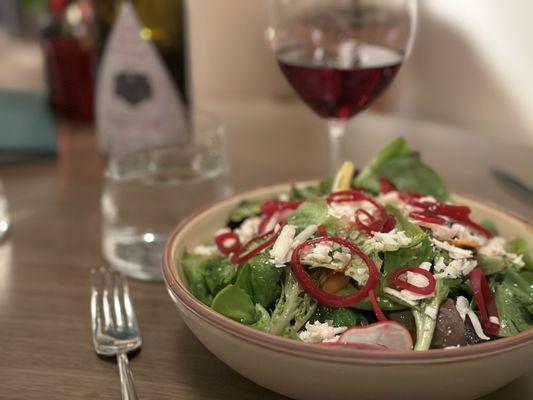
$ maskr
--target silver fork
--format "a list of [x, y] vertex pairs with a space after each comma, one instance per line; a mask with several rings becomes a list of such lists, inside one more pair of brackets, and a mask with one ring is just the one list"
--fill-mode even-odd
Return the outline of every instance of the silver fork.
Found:
[[126, 280], [120, 273], [110, 271], [107, 267], [91, 270], [92, 285], [91, 302], [91, 308], [93, 339], [94, 348], [97, 354], [110, 357], [116, 356], [119, 367], [122, 400], [138, 400], [131, 371], [128, 360], [127, 353], [139, 349], [142, 343], [134, 310], [132, 305]]

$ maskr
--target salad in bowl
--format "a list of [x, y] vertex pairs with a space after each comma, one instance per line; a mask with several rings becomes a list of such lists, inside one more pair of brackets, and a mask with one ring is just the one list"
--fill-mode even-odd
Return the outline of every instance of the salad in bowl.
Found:
[[491, 221], [475, 221], [468, 206], [454, 203], [441, 178], [412, 151], [404, 139], [399, 138], [382, 150], [362, 169], [358, 171], [350, 161], [343, 164], [336, 175], [313, 185], [295, 186], [288, 192], [265, 201], [245, 200], [239, 203], [228, 217], [227, 224], [215, 232], [212, 242], [188, 248], [178, 257], [190, 291], [199, 300], [220, 314], [261, 331], [321, 346], [343, 346], [380, 351], [420, 351], [468, 346], [518, 334], [533, 327], [533, 262], [525, 239], [518, 237], [501, 237]]

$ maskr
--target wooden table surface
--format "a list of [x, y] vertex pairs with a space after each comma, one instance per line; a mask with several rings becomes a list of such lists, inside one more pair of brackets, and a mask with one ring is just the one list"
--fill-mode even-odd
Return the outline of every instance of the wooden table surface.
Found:
[[[37, 164], [0, 167], [0, 175], [6, 186], [13, 226], [11, 237], [0, 246], [0, 398], [12, 400], [51, 399], [119, 399], [119, 386], [116, 364], [97, 358], [92, 350], [89, 315], [89, 270], [101, 264], [99, 199], [103, 164], [97, 153], [92, 129], [63, 125], [60, 134], [61, 152], [57, 159]], [[162, 284], [131, 282], [131, 289], [143, 337], [143, 350], [131, 362], [140, 399], [279, 399], [283, 398], [244, 379], [215, 358], [191, 334], [181, 320]], [[448, 128], [366, 114], [354, 120], [345, 147], [347, 155], [361, 163], [390, 139], [399, 134], [406, 135], [414, 147], [422, 151], [424, 158], [438, 169], [453, 190], [488, 198], [533, 220], [533, 208], [512, 196], [490, 177], [488, 170], [493, 165], [503, 166], [525, 178], [532, 178], [533, 165], [532, 148], [500, 140], [470, 136]], [[238, 103], [214, 103], [206, 106], [220, 116], [227, 127], [230, 157], [235, 185], [239, 189], [268, 183], [316, 177], [325, 171], [327, 164], [327, 143], [323, 124], [298, 104], [258, 101]], [[483, 400], [520, 400], [533, 398], [533, 371]]]

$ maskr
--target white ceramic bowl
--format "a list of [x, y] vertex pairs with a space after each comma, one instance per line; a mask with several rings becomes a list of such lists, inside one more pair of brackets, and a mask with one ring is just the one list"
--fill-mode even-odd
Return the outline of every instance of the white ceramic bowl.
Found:
[[[259, 385], [293, 398], [315, 400], [333, 399], [412, 400], [471, 400], [491, 392], [514, 380], [533, 366], [533, 330], [509, 338], [457, 349], [416, 352], [381, 352], [348, 348], [318, 346], [270, 335], [233, 321], [217, 313], [197, 300], [189, 291], [178, 260], [184, 249], [198, 244], [211, 242], [215, 231], [224, 225], [231, 210], [242, 199], [267, 199], [287, 191], [290, 185], [278, 185], [242, 193], [220, 202], [195, 214], [178, 226], [167, 243], [164, 258], [163, 272], [168, 291], [186, 324], [208, 350], [233, 369]], [[504, 211], [468, 197], [454, 195], [456, 201], [471, 207], [475, 219], [491, 218], [503, 236], [522, 236], [533, 246], [533, 226]]]

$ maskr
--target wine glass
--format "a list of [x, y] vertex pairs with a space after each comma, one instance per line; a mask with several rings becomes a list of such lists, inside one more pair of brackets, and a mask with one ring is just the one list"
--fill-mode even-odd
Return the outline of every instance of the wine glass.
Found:
[[330, 167], [333, 172], [340, 162], [341, 144], [349, 119], [369, 105], [390, 83], [398, 72], [412, 45], [416, 23], [416, 0], [269, 0], [270, 21], [267, 36], [271, 43], [279, 65], [285, 77], [307, 105], [321, 117], [328, 120], [330, 144]]

